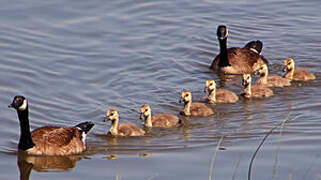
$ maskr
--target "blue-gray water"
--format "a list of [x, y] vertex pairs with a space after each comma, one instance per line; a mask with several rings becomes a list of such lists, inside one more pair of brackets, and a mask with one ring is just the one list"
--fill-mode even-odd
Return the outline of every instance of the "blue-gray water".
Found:
[[[217, 153], [213, 174], [213, 179], [246, 179], [251, 157], [265, 134], [272, 128], [287, 118], [294, 118], [283, 127], [276, 130], [267, 140], [255, 159], [252, 171], [254, 179], [321, 179], [321, 161], [320, 157], [321, 139], [320, 102], [321, 98], [320, 85], [321, 4], [319, 0], [302, 1], [298, 0], [255, 0], [157, 1], [130, 1], [126, 0], [112, 1], [74, 1], [68, 0], [46, 1], [35, 0], [27, 1], [9, 1], [1, 0], [0, 12], [0, 109], [1, 115], [0, 130], [0, 179], [19, 179], [20, 173], [27, 177], [30, 165], [21, 163], [19, 173], [17, 150], [19, 129], [16, 111], [6, 108], [16, 94], [22, 94], [30, 100], [30, 121], [32, 129], [46, 125], [73, 125], [83, 121], [91, 120], [96, 124], [88, 136], [88, 151], [79, 156], [52, 159], [44, 157], [26, 157], [36, 162], [30, 174], [30, 179], [151, 179], [208, 179], [213, 155], [220, 137], [224, 136], [221, 149]], [[216, 36], [216, 27], [221, 24], [226, 24], [229, 29], [228, 47], [243, 46], [247, 41], [260, 39], [264, 43], [263, 54], [270, 62], [271, 74], [281, 74], [283, 58], [293, 57], [299, 66], [313, 72], [317, 78], [314, 82], [297, 83], [288, 88], [275, 89], [275, 96], [264, 100], [240, 101], [235, 104], [213, 106], [217, 112], [215, 116], [207, 118], [190, 118], [184, 127], [165, 130], [154, 129], [147, 137], [111, 139], [106, 136], [109, 124], [102, 122], [106, 109], [113, 108], [119, 110], [122, 122], [131, 122], [141, 125], [138, 112], [140, 106], [147, 103], [151, 105], [154, 112], [166, 112], [177, 113], [183, 107], [178, 102], [181, 89], [193, 90], [194, 101], [200, 101], [204, 95], [203, 90], [205, 80], [215, 78], [219, 85], [238, 93], [242, 90], [239, 76], [225, 82], [221, 81], [217, 74], [207, 68], [219, 51]]]

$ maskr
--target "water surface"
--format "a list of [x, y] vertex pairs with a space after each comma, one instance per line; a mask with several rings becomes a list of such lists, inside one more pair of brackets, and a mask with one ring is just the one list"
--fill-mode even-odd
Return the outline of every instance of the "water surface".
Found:
[[[224, 135], [221, 148], [217, 153], [213, 174], [214, 179], [246, 179], [251, 157], [265, 134], [272, 128], [288, 118], [294, 118], [283, 127], [279, 128], [269, 137], [256, 158], [253, 167], [253, 179], [321, 179], [320, 168], [321, 129], [320, 114], [321, 105], [320, 78], [321, 13], [319, 1], [283, 0], [279, 1], [267, 0], [256, 1], [252, 0], [228, 1], [214, 0], [198, 1], [130, 1], [126, 0], [114, 1], [71, 1], [61, 0], [49, 2], [34, 0], [28, 2], [20, 1], [3, 1], [0, 10], [0, 96], [1, 105], [0, 158], [1, 179], [18, 179], [20, 175], [26, 179], [137, 179], [209, 179], [211, 160], [219, 140]], [[141, 125], [138, 112], [140, 106], [147, 103], [151, 105], [153, 112], [168, 112], [177, 114], [182, 107], [178, 102], [181, 89], [193, 90], [194, 101], [201, 101], [204, 95], [203, 91], [205, 80], [214, 78], [220, 86], [238, 93], [242, 90], [240, 77], [222, 78], [207, 68], [219, 51], [216, 36], [216, 27], [224, 23], [230, 29], [229, 33], [228, 46], [243, 46], [247, 41], [260, 39], [264, 43], [263, 54], [270, 62], [271, 74], [281, 74], [283, 58], [292, 57], [297, 61], [297, 65], [315, 73], [317, 80], [305, 83], [296, 83], [287, 88], [274, 90], [275, 97], [261, 100], [240, 101], [234, 104], [212, 106], [217, 112], [215, 116], [204, 118], [194, 118], [184, 119], [185, 126], [172, 129], [154, 129], [146, 137], [113, 139], [105, 135], [110, 125], [102, 121], [107, 109], [112, 108], [119, 110], [122, 122], [131, 122]], [[47, 125], [74, 125], [82, 121], [92, 120], [96, 125], [88, 136], [88, 151], [78, 156], [54, 158], [48, 157], [27, 157], [18, 155], [16, 148], [19, 136], [18, 122], [16, 113], [6, 107], [18, 93], [29, 98], [30, 108], [31, 129]], [[33, 166], [26, 162], [34, 162]]]

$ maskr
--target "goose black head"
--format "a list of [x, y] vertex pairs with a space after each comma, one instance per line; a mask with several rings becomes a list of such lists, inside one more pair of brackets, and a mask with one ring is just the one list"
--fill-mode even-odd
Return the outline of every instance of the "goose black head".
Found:
[[23, 111], [28, 107], [28, 103], [26, 98], [22, 96], [15, 96], [12, 103], [9, 105], [8, 106], [9, 108], [13, 108], [19, 111]]
[[217, 35], [218, 39], [222, 40], [228, 37], [228, 29], [225, 27], [227, 26], [221, 25], [219, 27], [218, 25], [217, 31]]

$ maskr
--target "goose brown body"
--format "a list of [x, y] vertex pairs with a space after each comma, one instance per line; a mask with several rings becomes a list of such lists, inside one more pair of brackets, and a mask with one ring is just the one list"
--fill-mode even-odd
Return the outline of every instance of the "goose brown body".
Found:
[[208, 97], [207, 95], [207, 100], [210, 104], [219, 103], [234, 103], [238, 101], [239, 99], [237, 95], [233, 92], [229, 90], [223, 89], [216, 89], [216, 84], [215, 80], [207, 80], [206, 82], [205, 91], [209, 92]]
[[82, 132], [76, 127], [62, 127], [46, 126], [34, 130], [31, 134], [33, 142], [35, 143], [35, 146], [31, 148], [26, 150], [29, 154], [44, 155], [64, 155], [77, 154], [82, 152], [86, 150], [86, 146], [82, 139]]
[[184, 107], [182, 111], [181, 112], [182, 115], [189, 116], [204, 116], [202, 117], [213, 115], [214, 113], [214, 112], [211, 108], [207, 107], [204, 103], [192, 103], [192, 96], [190, 91], [183, 91], [181, 94], [181, 101], [185, 102], [184, 103]]
[[119, 118], [118, 111], [116, 110], [112, 110], [112, 109], [107, 111], [105, 121], [109, 121], [108, 120], [112, 121], [112, 124], [110, 128], [109, 133], [110, 134], [113, 136], [141, 136], [145, 135], [145, 131], [134, 124], [133, 123], [129, 123], [119, 124]]
[[240, 48], [228, 48], [227, 50], [227, 43], [228, 31], [226, 27], [221, 25], [222, 26], [219, 26], [217, 30], [217, 34], [220, 45], [220, 54], [216, 56], [212, 63], [210, 67], [212, 69], [217, 69], [224, 73], [229, 74], [238, 74], [251, 73], [253, 72], [252, 67], [256, 62], [267, 64], [268, 64], [268, 62], [264, 57], [260, 55], [260, 52], [254, 51], [249, 47], [251, 44], [244, 46], [246, 47]]
[[48, 126], [38, 128], [31, 132], [30, 133], [29, 120], [28, 101], [22, 96], [16, 96], [12, 103], [9, 107], [15, 108], [17, 111], [20, 123], [20, 131], [21, 129], [19, 144], [18, 149], [34, 155], [57, 155], [59, 156], [64, 155], [77, 154], [82, 152], [86, 150], [86, 143], [85, 141], [87, 132], [95, 125], [90, 122], [84, 122], [72, 127], [68, 127]]
[[144, 118], [145, 120], [145, 124], [144, 122], [145, 127], [150, 127], [148, 128], [155, 127], [164, 127], [162, 128], [170, 127], [174, 127], [180, 124], [181, 122], [178, 116], [172, 114], [166, 113], [160, 113], [153, 116], [152, 117], [151, 108], [149, 105], [144, 105], [140, 108], [141, 112], [141, 118]]
[[258, 74], [261, 76], [259, 80], [257, 81], [257, 85], [259, 85], [269, 87], [282, 87], [289, 86], [291, 85], [291, 81], [288, 79], [284, 78], [280, 76], [274, 75], [270, 76], [269, 73], [268, 68], [266, 64], [255, 63], [253, 66], [254, 74]]
[[271, 89], [264, 86], [255, 85], [251, 85], [251, 75], [249, 74], [244, 74], [243, 77], [243, 81], [242, 83], [244, 87], [244, 89], [241, 95], [242, 95], [246, 98], [264, 98], [269, 97], [274, 95], [273, 91]]
[[290, 58], [288, 58], [284, 60], [284, 71], [286, 72], [283, 77], [294, 81], [306, 81], [313, 80], [315, 79], [315, 75], [314, 75], [310, 72], [306, 70], [301, 68], [297, 68], [295, 67], [295, 63], [294, 59]]

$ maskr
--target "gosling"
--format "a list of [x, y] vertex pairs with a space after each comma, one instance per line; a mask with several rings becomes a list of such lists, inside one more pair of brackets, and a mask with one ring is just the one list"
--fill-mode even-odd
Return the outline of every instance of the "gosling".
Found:
[[315, 75], [314, 75], [308, 71], [300, 68], [295, 68], [295, 63], [294, 59], [290, 58], [288, 58], [284, 60], [284, 67], [283, 71], [287, 73], [284, 74], [284, 78], [286, 78], [295, 81], [305, 81], [314, 80], [316, 78]]
[[157, 127], [166, 128], [170, 127], [174, 127], [180, 124], [181, 122], [179, 118], [175, 115], [166, 113], [160, 113], [153, 116], [152, 117], [151, 108], [148, 104], [141, 106], [140, 111], [141, 109], [141, 114], [140, 118], [145, 120], [144, 126], [148, 128]]
[[233, 92], [229, 90], [223, 89], [216, 89], [216, 84], [215, 80], [206, 80], [206, 85], [204, 91], [209, 93], [208, 94], [207, 96], [207, 100], [210, 104], [221, 103], [234, 103], [238, 101], [239, 99], [237, 95]]
[[243, 78], [242, 85], [244, 86], [244, 90], [242, 94], [245, 98], [264, 98], [269, 97], [274, 95], [272, 90], [269, 88], [263, 86], [253, 85], [252, 87], [251, 82], [252, 79], [250, 74], [243, 74]]
[[269, 87], [284, 87], [292, 85], [290, 80], [277, 75], [273, 75], [269, 76], [268, 66], [265, 64], [259, 63], [255, 63], [253, 66], [254, 74], [256, 75], [260, 75], [260, 79], [257, 81], [257, 85], [259, 85]]
[[214, 114], [214, 112], [211, 108], [207, 107], [204, 103], [192, 103], [192, 93], [189, 91], [182, 91], [181, 96], [180, 102], [184, 102], [184, 107], [182, 111], [181, 112], [182, 115], [189, 116], [200, 116], [204, 117], [209, 116]]
[[115, 110], [111, 109], [107, 111], [104, 121], [111, 121], [112, 123], [108, 134], [112, 135], [113, 136], [143, 136], [145, 135], [145, 131], [132, 123], [129, 123], [119, 124], [119, 115], [117, 110]]

